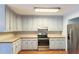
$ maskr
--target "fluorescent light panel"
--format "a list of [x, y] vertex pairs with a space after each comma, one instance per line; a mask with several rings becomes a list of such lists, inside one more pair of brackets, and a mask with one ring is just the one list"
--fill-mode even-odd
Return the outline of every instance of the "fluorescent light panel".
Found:
[[35, 8], [35, 12], [58, 12], [60, 9], [61, 8]]

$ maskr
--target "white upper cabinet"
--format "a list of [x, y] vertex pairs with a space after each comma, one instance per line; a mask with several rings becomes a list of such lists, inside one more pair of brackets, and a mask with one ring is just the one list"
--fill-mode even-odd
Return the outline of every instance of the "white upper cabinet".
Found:
[[27, 25], [28, 23], [28, 19], [23, 17], [22, 24], [22, 29], [23, 31], [27, 31], [28, 29], [28, 25]]
[[[30, 16], [28, 15], [28, 16], [22, 16], [22, 15], [18, 15], [11, 10], [10, 10], [10, 8], [6, 7], [6, 23], [4, 18], [4, 21], [1, 22], [4, 22], [3, 24], [1, 23], [0, 24], [2, 24], [2, 25], [0, 25], [0, 27], [3, 26], [3, 28], [2, 29], [0, 29], [1, 32], [3, 30], [3, 28], [5, 29], [5, 26], [6, 26], [6, 31], [37, 31], [39, 27], [47, 27], [48, 28], [48, 31], [62, 31], [63, 30], [63, 16]], [[7, 24], [5, 25], [5, 23]], [[4, 15], [4, 12], [3, 15]], [[3, 16], [1, 15], [1, 16]], [[2, 17], [1, 18], [2, 18]], [[1, 21], [1, 20], [0, 20]], [[3, 25], [4, 24], [4, 25]]]
[[32, 20], [32, 26], [33, 30], [31, 31], [37, 31], [39, 23], [41, 24], [41, 23], [38, 19], [40, 18], [36, 17], [38, 18], [33, 17]]
[[12, 16], [14, 16], [12, 12], [10, 12], [10, 31], [15, 31], [14, 28], [14, 17]]
[[22, 17], [20, 16], [16, 16], [16, 31], [22, 31]]
[[58, 30], [56, 31], [62, 31], [63, 29], [63, 17], [59, 17], [58, 19], [57, 17], [57, 28]]
[[23, 25], [22, 29], [23, 27], [23, 31], [31, 31], [32, 29], [32, 25], [33, 27], [31, 17], [29, 18], [28, 16], [26, 17], [23, 16], [22, 25]]
[[22, 31], [22, 16], [16, 14], [11, 10], [9, 9], [11, 8], [6, 7], [6, 31], [9, 31], [7, 32], [12, 31]]
[[28, 16], [26, 20], [28, 21], [26, 21], [27, 29], [25, 30], [29, 31], [32, 31], [33, 29], [33, 18]]
[[48, 27], [48, 31], [62, 31], [63, 29], [62, 30], [63, 26], [63, 17], [61, 16], [23, 16], [23, 21], [22, 19], [23, 23], [22, 22], [23, 26], [23, 31], [38, 31], [36, 30], [40, 27]]
[[6, 32], [9, 31], [17, 31], [16, 28], [16, 15], [11, 9], [6, 6], [6, 19], [5, 17], [6, 21], [5, 24], [6, 22]]
[[16, 18], [16, 14], [13, 14], [13, 29], [14, 27], [13, 31], [17, 31], [17, 27], [16, 24], [17, 26]]
[[48, 31], [57, 31], [57, 20], [59, 20], [55, 17], [50, 17], [48, 20]]
[[7, 7], [6, 10], [6, 32], [9, 31], [10, 31], [10, 13]]

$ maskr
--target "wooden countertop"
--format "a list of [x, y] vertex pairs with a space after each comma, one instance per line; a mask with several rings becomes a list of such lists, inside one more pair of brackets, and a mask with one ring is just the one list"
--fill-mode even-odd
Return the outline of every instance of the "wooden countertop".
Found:
[[[11, 43], [21, 38], [37, 38], [37, 34], [19, 34], [18, 36], [9, 38], [3, 39], [0, 38], [0, 43], [3, 42], [7, 42]], [[48, 34], [49, 39], [50, 38], [54, 38], [55, 37], [57, 38], [62, 37], [60, 38], [64, 37], [65, 37], [65, 36], [57, 34]]]
[[66, 36], [59, 34], [48, 34], [49, 39], [50, 38], [59, 37], [57, 38], [61, 37], [61, 38]]
[[[28, 37], [37, 38], [37, 34], [21, 34], [18, 36], [23, 37]], [[58, 34], [48, 34], [49, 39], [51, 37], [66, 37], [64, 35]]]
[[18, 36], [23, 38], [24, 37], [33, 38], [37, 38], [37, 34], [19, 34]]
[[19, 39], [19, 37], [11, 37], [13, 38], [4, 39], [0, 39], [0, 43], [6, 42], [11, 43]]

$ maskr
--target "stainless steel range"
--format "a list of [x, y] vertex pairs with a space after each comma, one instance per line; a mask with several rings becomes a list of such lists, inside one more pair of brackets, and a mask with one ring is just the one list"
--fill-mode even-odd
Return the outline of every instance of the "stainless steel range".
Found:
[[[38, 46], [49, 46], [49, 41], [48, 37], [39, 37], [39, 36], [38, 34]], [[40, 35], [41, 36], [47, 36], [45, 35]]]
[[38, 29], [38, 47], [42, 47], [42, 48], [50, 46], [49, 45], [49, 39], [47, 35], [48, 33], [48, 29]]

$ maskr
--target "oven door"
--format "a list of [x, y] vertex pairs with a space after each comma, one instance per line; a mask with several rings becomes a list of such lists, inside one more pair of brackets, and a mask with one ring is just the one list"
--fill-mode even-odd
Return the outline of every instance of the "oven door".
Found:
[[49, 46], [49, 40], [38, 40], [38, 46]]

